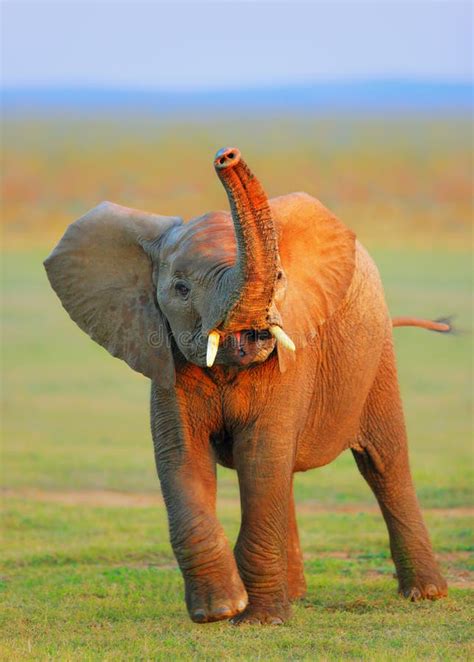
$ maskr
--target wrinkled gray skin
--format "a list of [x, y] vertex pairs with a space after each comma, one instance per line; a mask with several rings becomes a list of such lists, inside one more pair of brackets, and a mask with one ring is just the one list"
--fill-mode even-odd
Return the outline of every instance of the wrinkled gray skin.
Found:
[[[305, 594], [305, 582], [294, 509], [292, 474], [326, 464], [351, 447], [360, 470], [375, 493], [387, 524], [401, 593], [413, 600], [445, 596], [446, 584], [437, 567], [410, 477], [405, 429], [397, 379], [390, 321], [376, 267], [353, 233], [316, 200], [302, 193], [269, 200], [235, 148], [219, 152], [214, 163], [228, 195], [232, 213], [213, 212], [184, 224], [180, 218], [157, 216], [105, 202], [71, 225], [45, 264], [50, 281], [72, 319], [100, 345], [152, 380], [151, 423], [157, 467], [168, 512], [171, 543], [184, 577], [187, 607], [194, 622], [206, 622], [233, 617], [233, 622], [281, 624], [290, 614], [289, 602]], [[243, 522], [233, 554], [215, 513], [216, 462], [238, 470]], [[213, 367], [206, 367], [206, 345], [211, 331], [219, 333], [220, 345]], [[284, 330], [297, 346], [294, 354], [269, 332], [276, 327]]]

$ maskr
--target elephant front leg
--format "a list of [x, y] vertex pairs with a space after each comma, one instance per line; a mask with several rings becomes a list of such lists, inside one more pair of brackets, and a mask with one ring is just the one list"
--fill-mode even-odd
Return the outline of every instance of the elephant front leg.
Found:
[[157, 467], [168, 515], [171, 544], [185, 581], [185, 600], [192, 621], [203, 623], [231, 618], [245, 609], [248, 599], [244, 585], [239, 575], [234, 556], [215, 513], [216, 495], [216, 481], [215, 462], [208, 438], [194, 429], [192, 436], [183, 421], [170, 420], [176, 403], [169, 398], [160, 406], [158, 397], [152, 399], [152, 427]]
[[[163, 491], [168, 512], [171, 543], [185, 582], [185, 596], [187, 608], [192, 620], [196, 622], [209, 622], [231, 618], [245, 609], [248, 601], [246, 590], [239, 575], [235, 560], [223, 530], [215, 516], [207, 495], [201, 499], [204, 485], [206, 494], [209, 487], [208, 481], [203, 481], [199, 471], [194, 466], [192, 474], [178, 472], [172, 481], [165, 475], [162, 481]], [[160, 470], [160, 477], [164, 474]]]
[[234, 460], [239, 479], [242, 511], [242, 524], [234, 552], [240, 573], [249, 597], [249, 603], [244, 612], [233, 619], [234, 624], [248, 623], [281, 624], [290, 616], [287, 551], [288, 539], [289, 509], [292, 478], [292, 459], [289, 452], [291, 444], [279, 444], [281, 452], [266, 441], [257, 437], [253, 439], [243, 438], [234, 442]]

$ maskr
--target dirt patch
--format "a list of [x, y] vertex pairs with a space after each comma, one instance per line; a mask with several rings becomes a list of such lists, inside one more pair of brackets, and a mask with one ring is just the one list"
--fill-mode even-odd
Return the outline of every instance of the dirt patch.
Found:
[[21, 498], [48, 503], [56, 503], [66, 505], [87, 505], [99, 507], [136, 507], [159, 506], [163, 506], [163, 499], [159, 493], [131, 493], [107, 490], [67, 491], [54, 491], [34, 489], [28, 489], [12, 490], [8, 489], [1, 492], [4, 499], [13, 498]]
[[436, 555], [450, 587], [474, 589], [474, 572], [469, 570], [464, 566], [472, 559], [473, 555], [470, 551], [460, 551], [456, 552], [450, 552], [440, 553]]
[[[160, 493], [132, 493], [108, 490], [66, 491], [53, 491], [34, 489], [6, 489], [1, 492], [3, 499], [18, 498], [47, 503], [57, 503], [63, 505], [84, 505], [94, 507], [124, 507], [128, 508], [165, 507]], [[468, 551], [437, 553], [437, 558], [451, 587], [469, 589], [474, 589], [474, 574], [464, 567], [471, 555]], [[297, 511], [305, 514], [332, 513], [379, 513], [378, 506], [350, 504], [327, 506], [323, 506], [319, 503], [306, 501], [297, 505]], [[315, 555], [305, 553], [304, 557], [306, 561], [316, 558], [329, 558], [347, 560], [356, 559], [364, 552], [337, 550], [319, 552]], [[474, 517], [474, 508], [461, 507], [457, 508], [423, 509], [425, 513], [429, 513], [444, 517]], [[223, 507], [230, 507], [238, 509], [240, 505], [238, 499], [218, 499], [218, 506]], [[168, 563], [164, 565], [138, 561], [140, 567], [155, 566], [165, 570], [177, 567]], [[368, 578], [386, 577], [386, 573], [371, 568], [365, 573]]]
[[[474, 589], [474, 573], [464, 568], [460, 568], [457, 564], [467, 561], [470, 557], [470, 552], [451, 552], [449, 553], [441, 553], [436, 555], [437, 559], [440, 563], [443, 573], [450, 588]], [[176, 562], [165, 561], [161, 562], [157, 561], [142, 559], [144, 560], [117, 562], [109, 565], [109, 567], [142, 569], [151, 568], [161, 571], [178, 571], [178, 566]], [[363, 552], [351, 552], [336, 550], [331, 551], [322, 551], [314, 555], [305, 553], [303, 558], [307, 561], [317, 558], [328, 558], [341, 560], [358, 559]], [[387, 572], [373, 568], [369, 568], [362, 573], [366, 579], [373, 580], [385, 579], [389, 577], [396, 580], [395, 573], [387, 575]]]
[[448, 587], [474, 590], [474, 574], [467, 571], [462, 572], [455, 575], [448, 571], [445, 575], [446, 580], [448, 584]]
[[[95, 490], [61, 491], [34, 489], [4, 489], [1, 493], [4, 499], [13, 498], [21, 498], [67, 505], [83, 505], [111, 507], [137, 507], [160, 506], [164, 505], [161, 493], [146, 493], [124, 492], [109, 490]], [[376, 504], [345, 504], [323, 505], [315, 501], [305, 501], [297, 503], [297, 512], [306, 514], [329, 513], [346, 513], [350, 514], [365, 513], [371, 514], [381, 512]], [[423, 513], [439, 515], [445, 517], [474, 517], [474, 508], [465, 507], [457, 508], [423, 508]], [[226, 498], [218, 498], [218, 507], [227, 507], [240, 508], [239, 499]]]
[[[450, 588], [474, 589], [474, 573], [464, 567], [460, 567], [461, 564], [465, 564], [472, 556], [471, 552], [464, 551], [454, 552], [437, 553], [436, 557]], [[319, 557], [334, 558], [357, 558], [359, 553], [327, 552], [318, 555]], [[364, 574], [366, 578], [373, 579], [377, 579], [383, 577], [387, 577], [387, 573], [381, 570], [370, 568]], [[395, 573], [392, 577], [396, 578]]]
[[[467, 570], [455, 566], [456, 561], [464, 560], [469, 557], [469, 553], [459, 552], [460, 553], [438, 554], [436, 555], [448, 584], [450, 588], [470, 589], [474, 589], [474, 573]], [[143, 560], [143, 561], [117, 563], [113, 566], [120, 567], [143, 568], [154, 568], [161, 571], [178, 570], [178, 564], [169, 562], [163, 563]], [[305, 561], [317, 558], [330, 558], [348, 560], [351, 558], [357, 559], [359, 553], [351, 553], [337, 550], [329, 552], [321, 552], [315, 555], [304, 554]], [[370, 568], [362, 572], [365, 579], [374, 580], [385, 579], [389, 577], [396, 581], [396, 575]]]
[[356, 555], [351, 553], [347, 551], [340, 551], [336, 550], [327, 552], [324, 551], [317, 554], [318, 558], [329, 558], [346, 560]]
[[[345, 504], [323, 505], [317, 502], [308, 501], [298, 502], [296, 506], [297, 513], [311, 514], [312, 513], [325, 513], [332, 512], [353, 514], [364, 513], [372, 514], [375, 513], [380, 513], [380, 509], [377, 504]], [[422, 508], [422, 512], [426, 514], [436, 514], [445, 517], [457, 518], [466, 517], [474, 517], [474, 507], [458, 507], [454, 508]]]

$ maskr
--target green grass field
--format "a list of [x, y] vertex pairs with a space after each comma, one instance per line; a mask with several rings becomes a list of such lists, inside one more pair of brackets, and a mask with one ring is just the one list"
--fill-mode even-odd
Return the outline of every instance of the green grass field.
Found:
[[[295, 607], [292, 621], [279, 628], [233, 627], [227, 623], [194, 625], [185, 612], [182, 583], [168, 540], [166, 517], [155, 472], [148, 421], [148, 382], [94, 344], [69, 320], [47, 283], [41, 262], [67, 223], [102, 197], [167, 213], [180, 213], [179, 202], [198, 213], [226, 203], [206, 190], [220, 190], [211, 172], [187, 184], [182, 164], [161, 186], [166, 205], [151, 204], [152, 148], [133, 135], [118, 147], [112, 142], [113, 126], [104, 135], [92, 124], [82, 151], [79, 137], [61, 125], [41, 132], [37, 124], [11, 126], [5, 146], [10, 160], [5, 191], [6, 249], [3, 264], [4, 335], [3, 432], [4, 538], [1, 575], [2, 608], [1, 660], [147, 660], [156, 659], [237, 660], [433, 660], [468, 659], [471, 654], [473, 589], [471, 390], [471, 269], [465, 175], [466, 149], [460, 136], [465, 127], [451, 124], [409, 125], [411, 142], [399, 122], [388, 144], [379, 127], [363, 126], [368, 156], [347, 186], [351, 160], [363, 152], [363, 140], [352, 128], [346, 143], [337, 146], [337, 123], [328, 121], [313, 140], [324, 134], [320, 152], [332, 159], [319, 187], [308, 183], [311, 147], [302, 140], [295, 145], [275, 127], [248, 133], [279, 158], [273, 171], [262, 156], [254, 170], [265, 173], [273, 194], [304, 188], [334, 207], [371, 251], [380, 267], [392, 313], [432, 317], [454, 314], [459, 333], [448, 337], [415, 329], [395, 330], [401, 387], [405, 404], [414, 478], [438, 557], [451, 586], [448, 600], [411, 605], [398, 598], [385, 528], [372, 496], [347, 452], [331, 465], [296, 477], [296, 495], [309, 590], [306, 599]], [[222, 470], [219, 475], [219, 514], [231, 540], [235, 540], [239, 523], [238, 491], [234, 473]], [[224, 127], [216, 126], [216, 143], [208, 154], [212, 127], [197, 127], [191, 135], [193, 164], [212, 155], [212, 149], [240, 137], [224, 140]], [[169, 155], [174, 140], [185, 144], [185, 135], [176, 130], [157, 140]], [[128, 157], [132, 174], [128, 191], [117, 183]], [[297, 162], [286, 187], [282, 172], [292, 158]], [[345, 174], [346, 193], [338, 195], [338, 172]], [[373, 194], [361, 184], [378, 180], [382, 182]], [[370, 219], [385, 218], [385, 228], [372, 227]], [[156, 169], [166, 172], [160, 154], [156, 154]]]

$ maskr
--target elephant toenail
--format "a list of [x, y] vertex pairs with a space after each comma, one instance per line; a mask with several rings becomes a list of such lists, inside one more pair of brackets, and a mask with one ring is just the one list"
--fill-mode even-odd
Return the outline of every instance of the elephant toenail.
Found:
[[204, 622], [206, 619], [206, 612], [202, 609], [198, 609], [193, 612], [193, 616], [192, 617], [194, 621], [199, 622]]
[[421, 597], [421, 593], [419, 589], [415, 587], [413, 587], [405, 592], [405, 597], [411, 601], [416, 602], [414, 601], [418, 601]]
[[247, 601], [243, 600], [240, 600], [237, 604], [237, 608], [239, 612], [243, 611], [245, 608], [247, 604]]
[[425, 590], [425, 594], [427, 598], [432, 599], [436, 598], [438, 595], [438, 590], [436, 586], [432, 584], [430, 584], [426, 586]]
[[283, 623], [282, 619], [277, 617], [274, 617], [270, 622], [271, 625], [282, 625]]
[[220, 607], [215, 610], [215, 615], [221, 617], [229, 617], [232, 613], [232, 609], [231, 611], [230, 607], [224, 605]]

